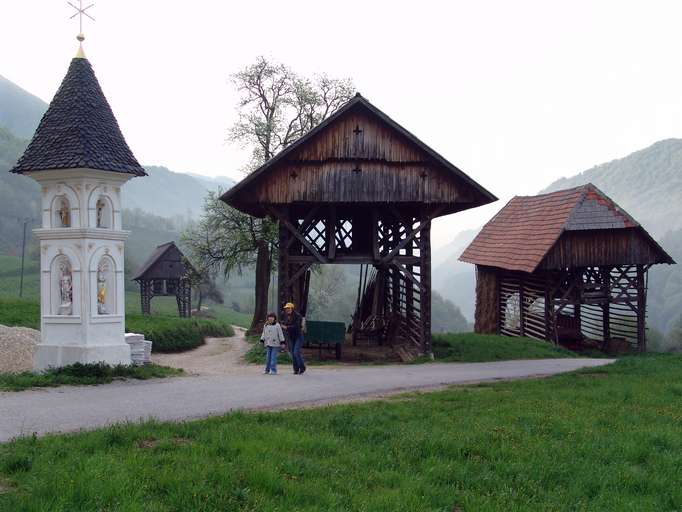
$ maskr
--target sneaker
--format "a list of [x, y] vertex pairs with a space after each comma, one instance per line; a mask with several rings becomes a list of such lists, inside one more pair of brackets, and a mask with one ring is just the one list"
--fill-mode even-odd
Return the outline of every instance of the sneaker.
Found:
[[303, 367], [299, 372], [299, 374], [301, 374], [305, 373], [305, 372], [307, 368], [305, 367]]
[[270, 375], [277, 375], [277, 372], [276, 371], [272, 371], [271, 370]]
[[294, 369], [294, 375], [298, 375], [299, 374], [299, 370], [298, 369]]
[[267, 375], [271, 373], [267, 370], [262, 373], [265, 375]]

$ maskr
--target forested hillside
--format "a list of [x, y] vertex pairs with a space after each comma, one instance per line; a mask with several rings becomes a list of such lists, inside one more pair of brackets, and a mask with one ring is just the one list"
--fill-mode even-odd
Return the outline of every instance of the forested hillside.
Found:
[[548, 192], [578, 186], [591, 182], [603, 191], [627, 211], [645, 227], [650, 234], [659, 240], [669, 231], [682, 229], [682, 139], [666, 139], [658, 142], [645, 149], [633, 153], [623, 158], [599, 165], [570, 178], [563, 178], [554, 182], [542, 192]]

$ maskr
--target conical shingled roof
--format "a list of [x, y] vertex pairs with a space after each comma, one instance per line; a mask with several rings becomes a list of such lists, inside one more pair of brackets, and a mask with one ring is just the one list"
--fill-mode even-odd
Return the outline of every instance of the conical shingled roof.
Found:
[[114, 115], [101, 89], [90, 63], [87, 59], [77, 57], [72, 60], [65, 78], [43, 117], [32, 139], [23, 155], [10, 171], [21, 174], [25, 172], [62, 169], [86, 168], [132, 174], [136, 176], [145, 176], [146, 172], [133, 155], [124, 138]]

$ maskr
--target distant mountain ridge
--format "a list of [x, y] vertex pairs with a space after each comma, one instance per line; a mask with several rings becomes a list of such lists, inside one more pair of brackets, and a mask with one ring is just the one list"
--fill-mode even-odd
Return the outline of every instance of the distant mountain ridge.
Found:
[[23, 139], [27, 139], [32, 136], [48, 106], [44, 101], [25, 90], [4, 77], [0, 74], [0, 125], [3, 126], [17, 137]]
[[660, 238], [668, 232], [682, 229], [682, 139], [665, 139], [627, 156], [594, 167], [570, 178], [562, 178], [549, 185], [542, 193], [570, 188], [591, 182], [599, 188], [626, 210], [655, 237]]

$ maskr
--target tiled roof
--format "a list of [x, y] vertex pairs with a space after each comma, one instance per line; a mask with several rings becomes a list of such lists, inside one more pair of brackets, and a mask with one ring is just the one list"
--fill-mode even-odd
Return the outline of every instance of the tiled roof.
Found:
[[43, 170], [87, 168], [132, 174], [136, 176], [145, 176], [146, 172], [136, 159], [127, 145], [112, 111], [100, 87], [89, 61], [84, 58], [74, 58], [60, 87], [43, 117], [28, 147], [11, 172], [18, 173]]
[[565, 231], [627, 228], [640, 226], [635, 220], [592, 184], [587, 185], [536, 196], [516, 196], [485, 225], [479, 234], [458, 259], [462, 261], [476, 264], [532, 273]]

